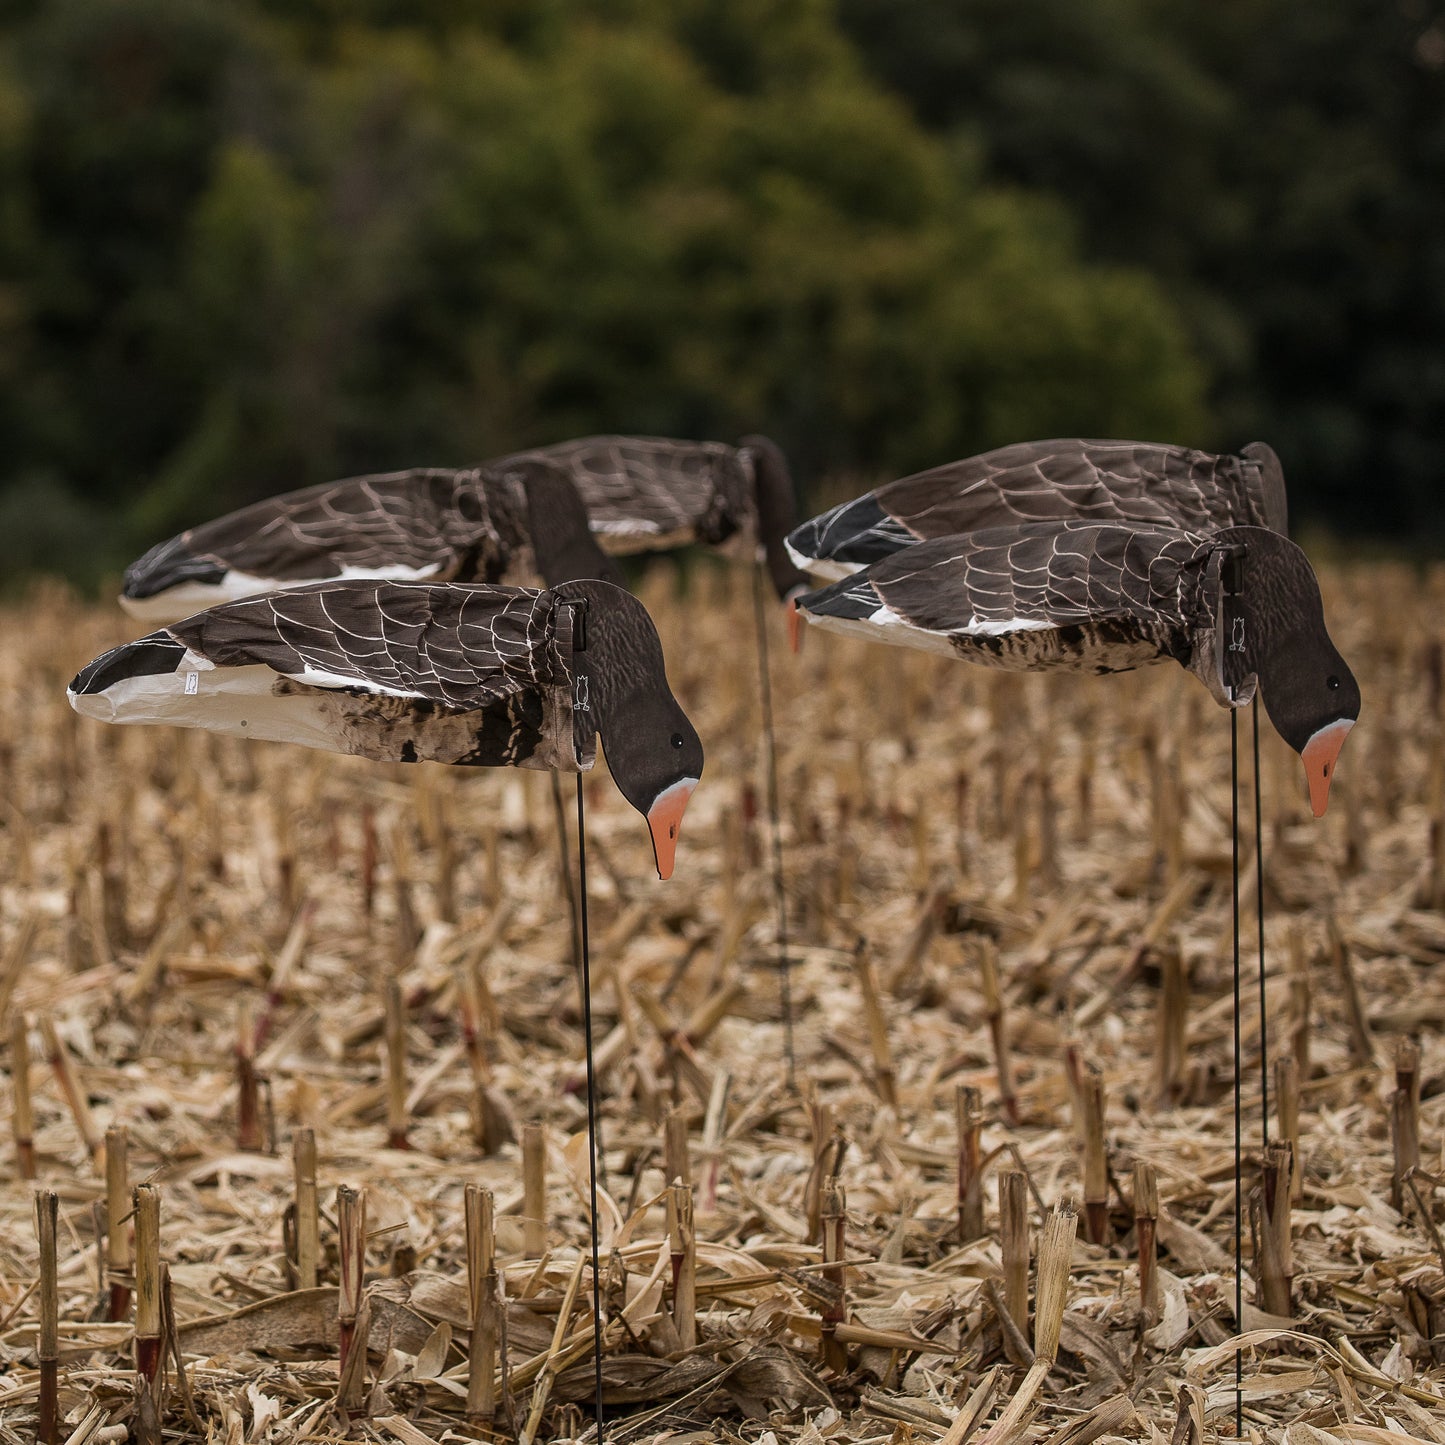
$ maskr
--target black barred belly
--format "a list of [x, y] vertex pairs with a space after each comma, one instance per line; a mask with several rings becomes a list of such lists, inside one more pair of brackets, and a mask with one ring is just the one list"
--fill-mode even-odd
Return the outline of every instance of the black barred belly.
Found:
[[540, 750], [543, 740], [544, 709], [540, 694], [529, 691], [507, 699], [505, 703], [467, 716], [480, 721], [474, 735], [476, 745], [468, 754], [455, 760], [460, 764], [482, 766], [524, 766]]
[[960, 657], [973, 663], [1016, 671], [1057, 670], [1094, 674], [1121, 672], [1166, 660], [1177, 653], [1167, 629], [1141, 630], [1138, 626], [1103, 620], [1097, 623], [1073, 624], [1036, 629], [1021, 629], [992, 636], [953, 634], [950, 641]]
[[410, 763], [425, 761], [464, 766], [551, 767], [552, 761], [533, 757], [544, 748], [544, 708], [542, 696], [532, 689], [477, 709], [455, 709], [426, 700], [339, 689], [321, 689], [281, 678], [272, 685], [273, 697], [302, 699], [321, 712], [338, 751], [379, 761]]

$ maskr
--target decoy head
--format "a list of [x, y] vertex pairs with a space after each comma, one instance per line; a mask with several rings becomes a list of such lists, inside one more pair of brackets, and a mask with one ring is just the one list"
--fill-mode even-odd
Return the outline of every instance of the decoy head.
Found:
[[[1303, 758], [1313, 814], [1318, 817], [1324, 814], [1339, 752], [1359, 715], [1361, 699], [1358, 683], [1326, 631], [1318, 582], [1304, 552], [1286, 538], [1262, 528], [1235, 528], [1219, 533], [1220, 538], [1244, 542], [1237, 613], [1243, 624], [1243, 667], [1256, 674], [1266, 710], [1279, 735]], [[1226, 673], [1232, 667], [1226, 652]]]
[[537, 567], [547, 585], [580, 578], [599, 578], [622, 587], [624, 580], [616, 561], [602, 551], [590, 529], [589, 515], [568, 468], [545, 457], [521, 457], [508, 465], [520, 481], [526, 498], [527, 524]]
[[[740, 448], [749, 455], [753, 469], [760, 541], [770, 576], [779, 600], [789, 603], [812, 585], [807, 575], [794, 564], [786, 549], [786, 537], [797, 523], [797, 500], [785, 456], [776, 443], [761, 435], [751, 435], [741, 439]], [[796, 626], [790, 622], [790, 640], [796, 644]]]
[[1282, 535], [1288, 535], [1288, 508], [1286, 491], [1281, 462], [1272, 447], [1263, 442], [1255, 442], [1241, 448], [1240, 457], [1255, 464], [1259, 471], [1261, 493], [1264, 510], [1263, 524]]
[[590, 702], [612, 776], [622, 794], [648, 821], [659, 878], [671, 878], [681, 821], [688, 802], [700, 778], [704, 761], [701, 740], [668, 686], [661, 644], [652, 620], [640, 602], [625, 590], [599, 580], [567, 583], [553, 590], [562, 598], [586, 597], [588, 603], [585, 648], [572, 654], [575, 669], [588, 677]]

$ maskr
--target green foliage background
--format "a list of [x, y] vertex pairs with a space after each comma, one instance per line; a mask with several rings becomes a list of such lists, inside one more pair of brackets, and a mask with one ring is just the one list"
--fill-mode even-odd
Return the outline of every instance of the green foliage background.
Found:
[[1346, 527], [1429, 536], [1445, 524], [1437, 473], [1445, 446], [1445, 24], [1427, 0], [1214, 0], [667, 0], [13, 0], [0, 15], [0, 567], [111, 567], [160, 534], [263, 494], [359, 471], [468, 461], [596, 429], [727, 438], [764, 429], [788, 448], [803, 482], [841, 470], [872, 480], [1025, 436], [1126, 435], [1232, 447], [1261, 435], [1283, 453], [1298, 510]]

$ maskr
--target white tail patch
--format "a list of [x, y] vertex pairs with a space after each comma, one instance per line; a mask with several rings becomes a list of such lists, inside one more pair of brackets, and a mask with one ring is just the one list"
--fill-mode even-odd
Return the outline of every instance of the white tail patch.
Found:
[[926, 631], [907, 624], [895, 613], [891, 614], [895, 621], [880, 628], [877, 611], [870, 619], [843, 618], [799, 608], [811, 624], [824, 630], [857, 636], [874, 643], [884, 641], [954, 657], [958, 654], [947, 634]]
[[785, 549], [794, 566], [821, 580], [830, 581], [839, 580], [861, 569], [862, 564], [856, 563], [840, 562], [835, 559], [822, 559], [809, 556], [796, 550], [789, 541], [784, 540]]
[[1000, 619], [982, 619], [974, 615], [968, 622], [958, 629], [963, 635], [975, 637], [998, 637], [1011, 635], [1018, 632], [1050, 630], [1058, 625], [1054, 621], [1020, 617]]
[[346, 580], [426, 581], [441, 571], [441, 562], [419, 567], [396, 564], [374, 567], [343, 566], [334, 576], [320, 575], [282, 580], [231, 570], [217, 583], [186, 581], [147, 598], [119, 597], [120, 606], [131, 616], [154, 625], [174, 623], [228, 602], [237, 601], [266, 593], [290, 590], [323, 581]]

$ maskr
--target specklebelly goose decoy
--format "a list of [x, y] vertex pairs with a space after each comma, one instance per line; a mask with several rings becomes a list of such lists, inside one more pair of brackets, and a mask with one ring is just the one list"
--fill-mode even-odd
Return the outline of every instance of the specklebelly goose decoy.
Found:
[[498, 583], [555, 583], [581, 577], [620, 582], [620, 572], [593, 541], [585, 508], [565, 470], [542, 459], [520, 458], [470, 469], [422, 468], [333, 482], [263, 500], [183, 532], [151, 548], [126, 571], [121, 604], [132, 615], [151, 622], [175, 621], [222, 602], [331, 579], [363, 578]]
[[1327, 633], [1317, 580], [1302, 550], [1273, 530], [1233, 526], [1210, 534], [1146, 525], [1072, 521], [990, 529], [921, 542], [798, 600], [799, 611], [817, 625], [1014, 670], [1066, 669], [1098, 673], [1121, 671], [1172, 658], [1197, 676], [1223, 706], [1241, 706], [1252, 698], [1257, 684], [1270, 720], [1286, 742], [1303, 757], [1314, 814], [1323, 814], [1338, 753], [1359, 714], [1360, 692], [1355, 679]]
[[796, 521], [796, 497], [782, 449], [763, 436], [745, 436], [737, 447], [715, 442], [607, 435], [589, 437], [519, 453], [507, 462], [533, 457], [562, 465], [578, 488], [602, 548], [618, 555], [698, 543], [727, 550], [760, 550], [780, 600], [808, 585], [808, 578], [789, 557], [785, 537]]
[[1068, 521], [1143, 523], [1210, 533], [1229, 526], [1257, 526], [1287, 533], [1287, 509], [1283, 474], [1277, 455], [1264, 443], [1250, 444], [1237, 455], [1217, 455], [1178, 446], [1122, 441], [1061, 439], [1014, 444], [893, 481], [802, 524], [788, 536], [787, 547], [794, 562], [821, 579], [837, 579], [923, 540], [996, 527]]
[[659, 876], [671, 876], [680, 821], [703, 767], [702, 743], [669, 689], [657, 630], [640, 601], [604, 581], [573, 581], [542, 591], [504, 586], [337, 580], [227, 603], [107, 652], [83, 669], [67, 690], [72, 707], [87, 716], [114, 723], [160, 723], [288, 742], [381, 760], [586, 771], [594, 764], [597, 736], [604, 740], [609, 768], [622, 794], [648, 820]]

